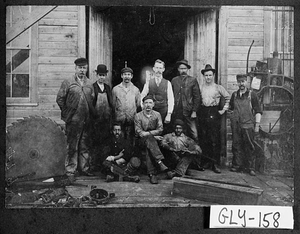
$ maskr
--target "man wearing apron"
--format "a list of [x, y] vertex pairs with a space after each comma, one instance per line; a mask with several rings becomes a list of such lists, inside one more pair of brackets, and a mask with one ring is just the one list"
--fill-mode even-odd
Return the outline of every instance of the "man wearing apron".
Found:
[[101, 159], [101, 147], [105, 139], [109, 137], [110, 133], [111, 126], [112, 112], [112, 97], [111, 90], [110, 86], [105, 83], [105, 79], [107, 78], [107, 73], [108, 71], [106, 65], [102, 64], [97, 65], [97, 70], [95, 70], [98, 79], [93, 85], [95, 92], [95, 98], [93, 101], [93, 105], [95, 108], [98, 117], [94, 120], [92, 145], [93, 143], [93, 155], [91, 165], [92, 163], [94, 171], [100, 168], [102, 164]]
[[259, 132], [259, 126], [261, 118], [262, 112], [261, 106], [258, 98], [256, 94], [252, 91], [247, 88], [247, 75], [243, 74], [236, 75], [236, 77], [239, 88], [239, 90], [234, 92], [231, 97], [228, 109], [232, 111], [231, 116], [232, 140], [232, 149], [233, 155], [232, 166], [231, 171], [235, 172], [244, 171], [248, 172], [250, 175], [255, 176], [255, 155], [253, 154], [254, 148], [254, 134]]

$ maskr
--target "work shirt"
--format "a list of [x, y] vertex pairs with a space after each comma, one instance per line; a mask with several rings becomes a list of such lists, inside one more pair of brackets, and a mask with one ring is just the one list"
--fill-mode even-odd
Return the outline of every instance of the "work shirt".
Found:
[[137, 136], [141, 137], [141, 133], [144, 132], [150, 132], [153, 136], [157, 136], [162, 134], [163, 130], [163, 125], [160, 113], [156, 111], [152, 110], [149, 115], [147, 115], [145, 110], [143, 110], [135, 115], [134, 123], [135, 125], [135, 130], [136, 136]]
[[207, 106], [205, 107], [214, 106], [219, 106], [221, 96], [222, 97], [224, 97], [225, 101], [225, 106], [224, 104], [223, 110], [228, 110], [229, 106], [230, 96], [229, 94], [223, 86], [217, 84], [207, 85], [204, 83], [201, 87], [202, 105]]
[[141, 99], [139, 89], [130, 82], [127, 88], [121, 83], [113, 88], [112, 92], [114, 111], [115, 116], [115, 120], [123, 123], [128, 122], [130, 123], [134, 121], [134, 117], [137, 111], [137, 108], [140, 107], [141, 101]]
[[121, 158], [123, 158], [127, 161], [129, 161], [131, 157], [131, 152], [130, 145], [129, 141], [120, 136], [121, 137], [117, 138], [113, 136], [112, 136], [106, 140], [104, 144], [103, 151], [103, 160], [104, 160], [109, 156], [114, 156], [118, 155], [124, 148], [123, 157]]
[[197, 145], [195, 141], [190, 138], [183, 133], [179, 136], [176, 135], [174, 131], [173, 133], [165, 134], [161, 142], [162, 147], [168, 150], [172, 150], [173, 149], [178, 151], [183, 150], [189, 150], [194, 153], [199, 154], [201, 154], [201, 150], [200, 146]]
[[[148, 94], [153, 95], [156, 100], [155, 101], [155, 107], [160, 104], [159, 102], [163, 100], [165, 101], [168, 109], [167, 112], [168, 113], [172, 114], [174, 107], [174, 96], [172, 87], [171, 82], [161, 77], [153, 77], [149, 80], [151, 81], [146, 81], [141, 94], [141, 101]], [[162, 94], [158, 96], [162, 96], [162, 98], [155, 98], [156, 95], [157, 97], [159, 93], [165, 93], [166, 97], [166, 99]], [[168, 89], [164, 90], [164, 84], [162, 83], [167, 83], [167, 88]]]
[[71, 79], [63, 81], [57, 95], [56, 101], [61, 110], [61, 119], [67, 123], [71, 121], [74, 122], [82, 122], [90, 120], [91, 111], [88, 105], [91, 105], [94, 98], [94, 91], [93, 86], [89, 79], [85, 76], [81, 82], [75, 74]]

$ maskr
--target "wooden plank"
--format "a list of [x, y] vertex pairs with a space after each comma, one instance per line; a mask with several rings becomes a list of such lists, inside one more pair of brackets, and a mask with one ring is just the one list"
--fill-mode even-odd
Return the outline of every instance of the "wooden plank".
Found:
[[48, 25], [67, 26], [77, 26], [78, 24], [78, 20], [73, 20], [57, 19], [42, 19], [39, 21], [39, 25], [42, 26]]
[[49, 42], [54, 41], [54, 42], [61, 41], [59, 42], [71, 41], [75, 41], [76, 43], [77, 39], [77, 34], [39, 34], [39, 41], [45, 41]]
[[[231, 53], [240, 53], [247, 54], [249, 49], [250, 45], [246, 46], [228, 46], [228, 52]], [[263, 50], [263, 46], [258, 46], [256, 47], [252, 47], [250, 53], [253, 54], [261, 54]]]
[[259, 32], [263, 32], [264, 28], [263, 24], [250, 25], [252, 24], [247, 25], [239, 23], [235, 23], [237, 24], [228, 24], [228, 31], [236, 32], [240, 31], [240, 32], [244, 31], [248, 32], [249, 31]]
[[6, 35], [6, 44], [10, 42], [13, 39], [22, 33], [34, 24], [40, 19], [44, 17], [57, 7], [58, 6], [42, 6], [44, 7], [37, 8], [36, 7], [32, 13], [31, 13], [30, 17], [26, 19], [21, 21], [14, 25]]
[[253, 32], [228, 32], [228, 38], [234, 38], [232, 39], [239, 38], [263, 38], [264, 34], [263, 32], [255, 32], [251, 31]]
[[63, 79], [59, 80], [39, 80], [38, 85], [40, 86], [38, 87], [49, 88], [53, 88], [53, 89], [58, 91], [60, 87], [62, 82], [63, 82]]
[[77, 57], [39, 57], [39, 64], [71, 64], [73, 65], [76, 58]]
[[75, 63], [73, 66], [73, 71], [61, 72], [53, 71], [45, 73], [40, 73], [39, 77], [39, 81], [51, 80], [56, 81], [54, 80], [59, 80], [63, 81], [65, 79], [70, 79], [75, 73]]
[[60, 49], [76, 49], [77, 45], [78, 44], [74, 41], [57, 42], [40, 41], [39, 44], [39, 48], [42, 49], [50, 48], [53, 49], [51, 48]]
[[263, 38], [250, 38], [240, 39], [236, 39], [228, 38], [228, 46], [248, 46], [246, 45], [250, 46], [252, 42], [253, 39], [255, 41], [253, 45], [253, 47], [259, 46], [263, 46], [264, 41]]
[[56, 103], [56, 99], [57, 95], [39, 95], [39, 103]]
[[256, 188], [248, 187], [240, 185], [221, 182], [214, 182], [197, 179], [173, 177], [173, 194], [193, 199], [220, 204], [229, 205], [257, 205], [261, 204], [263, 190]]
[[66, 5], [64, 6], [59, 6], [53, 11], [58, 12], [77, 12], [78, 8], [77, 6], [70, 5], [66, 6]]
[[64, 12], [56, 11], [52, 11], [52, 12], [44, 17], [46, 19], [59, 19], [72, 20], [77, 19], [78, 14], [76, 13], [78, 12]]
[[263, 17], [229, 17], [228, 19], [228, 23], [231, 24], [236, 24], [234, 23], [249, 25], [249, 24], [252, 25], [256, 25], [263, 24]]
[[[228, 61], [228, 67], [234, 68], [238, 68], [242, 67], [246, 69], [247, 62], [245, 61], [238, 60], [234, 61], [230, 60], [232, 61]], [[249, 68], [256, 65], [256, 60], [249, 60], [249, 65], [248, 63]]]
[[231, 9], [229, 12], [229, 17], [235, 16], [234, 17], [240, 16], [245, 17], [263, 17], [263, 10], [261, 9], [248, 9], [247, 7], [243, 9]]
[[270, 57], [270, 53], [271, 53], [270, 49], [271, 37], [271, 25], [272, 11], [269, 11], [265, 10], [264, 13], [264, 58], [266, 58]]
[[[86, 57], [86, 19], [85, 6], [78, 6], [78, 37], [77, 44], [78, 48], [77, 55], [79, 57]], [[112, 70], [111, 68], [113, 67], [109, 66], [108, 65], [108, 70]], [[111, 58], [112, 60], [112, 56], [110, 56]]]
[[228, 7], [221, 7], [219, 14], [219, 28], [218, 51], [218, 73], [219, 79], [218, 83], [219, 83], [224, 86], [227, 82], [227, 73], [228, 63], [227, 65], [228, 57], [228, 25], [227, 21], [228, 15], [229, 10]]
[[38, 55], [41, 57], [65, 57], [69, 56], [73, 58], [77, 56], [77, 49], [58, 49], [52, 48], [54, 49], [39, 49], [39, 51]]
[[58, 91], [58, 88], [60, 87], [54, 88], [50, 87], [49, 89], [49, 87], [43, 88], [45, 87], [40, 87], [39, 90], [39, 94], [42, 95], [57, 95]]
[[[229, 54], [228, 55], [228, 61], [246, 61], [247, 59], [247, 54], [241, 54], [231, 53]], [[262, 53], [260, 54], [251, 54], [249, 55], [249, 59], [253, 60], [251, 61], [259, 60], [263, 60], [263, 55]]]
[[46, 65], [43, 64], [39, 65], [39, 72], [51, 72], [55, 70], [57, 71], [55, 72], [72, 72], [74, 73], [75, 66], [73, 65]]
[[228, 68], [228, 75], [232, 75], [236, 76], [236, 74], [245, 74], [246, 70], [246, 68]]
[[55, 116], [58, 117], [58, 116], [60, 117], [61, 112], [59, 108], [55, 108], [57, 109], [40, 110], [38, 109], [27, 109], [29, 110], [23, 109], [19, 110], [19, 109], [12, 110], [8, 109], [7, 112], [7, 117], [10, 118], [19, 118], [31, 116], [33, 115], [51, 117]]
[[39, 29], [39, 33], [45, 33], [53, 34], [51, 33], [58, 34], [62, 33], [67, 34], [77, 34], [78, 29], [76, 28], [78, 27], [70, 26], [41, 26], [40, 24]]

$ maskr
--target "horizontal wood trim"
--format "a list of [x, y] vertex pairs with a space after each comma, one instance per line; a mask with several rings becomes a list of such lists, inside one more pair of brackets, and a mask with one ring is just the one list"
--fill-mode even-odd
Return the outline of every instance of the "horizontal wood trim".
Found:
[[259, 24], [253, 25], [249, 24], [249, 25], [238, 23], [236, 24], [228, 24], [228, 32], [237, 32], [241, 31], [240, 32], [244, 31], [246, 32], [250, 31], [261, 32], [265, 29], [264, 28], [263, 24]]
[[235, 75], [236, 77], [236, 74], [242, 74], [240, 73], [245, 74], [246, 72], [246, 68], [242, 68], [244, 67], [240, 68], [228, 68], [228, 75]]
[[53, 80], [53, 81], [66, 79], [70, 79], [75, 73], [75, 63], [73, 66], [73, 71], [61, 72], [54, 70], [50, 72], [45, 73], [43, 72], [40, 73], [39, 77], [39, 81], [49, 80], [47, 81]]
[[52, 12], [48, 14], [48, 15], [43, 18], [48, 19], [65, 19], [66, 21], [69, 20], [73, 20], [78, 18], [78, 14], [76, 10], [76, 12], [64, 12], [52, 11]]
[[[246, 68], [247, 62], [248, 61], [242, 61], [239, 60], [235, 61], [228, 61], [228, 67], [235, 68], [239, 68], [241, 67]], [[255, 66], [257, 61], [255, 60], [249, 60], [249, 65], [248, 63], [249, 71], [251, 66]]]
[[263, 10], [261, 9], [248, 9], [248, 7], [243, 8], [245, 9], [232, 9], [230, 10], [228, 15], [230, 16], [228, 17], [239, 17], [237, 16], [246, 17], [263, 17]]
[[36, 115], [40, 116], [53, 117], [60, 117], [61, 112], [59, 108], [54, 109], [43, 110], [37, 109], [32, 109], [28, 110], [24, 109], [13, 109], [15, 110], [8, 109], [7, 112], [7, 117], [10, 118], [19, 118], [31, 116]]
[[58, 80], [39, 80], [39, 86], [45, 88], [45, 87], [50, 88], [57, 89], [58, 92], [59, 87], [60, 89], [61, 84], [64, 80], [65, 79], [60, 79]]
[[228, 38], [233, 38], [231, 39], [240, 38], [263, 38], [264, 34], [263, 32], [228, 32]]
[[75, 49], [77, 48], [77, 44], [76, 41], [72, 41], [56, 42], [40, 41], [39, 44], [39, 48], [42, 49], [50, 48], [53, 49], [53, 48], [56, 49]]
[[65, 56], [76, 57], [77, 55], [77, 49], [39, 49], [38, 55], [41, 57], [51, 57], [49, 56], [58, 57], [67, 57]]
[[255, 41], [253, 45], [253, 47], [259, 46], [263, 46], [264, 44], [263, 45], [264, 41], [263, 38], [250, 38], [240, 39], [236, 39], [228, 38], [228, 46], [247, 46], [248, 44], [249, 48], [252, 42], [253, 39]]
[[237, 23], [240, 24], [242, 23], [243, 24], [249, 25], [247, 24], [256, 25], [262, 24], [263, 26], [263, 17], [246, 17], [242, 16], [244, 17], [229, 17], [228, 19], [228, 23], [231, 24]]
[[74, 60], [75, 61], [77, 57], [75, 56], [73, 57], [39, 57], [39, 64], [74, 64]]
[[52, 87], [48, 88], [50, 87], [43, 88], [45, 87], [40, 87], [38, 91], [39, 93], [39, 95], [57, 95], [58, 91], [60, 86], [56, 87]]
[[78, 30], [77, 27], [69, 26], [39, 26], [39, 33], [69, 33], [76, 34]]
[[39, 41], [45, 41], [49, 42], [54, 41], [54, 42], [59, 41], [63, 42], [66, 41], [72, 41], [76, 42], [77, 40], [77, 34], [73, 34], [73, 33], [71, 34], [39, 34]]
[[40, 65], [39, 66], [39, 72], [54, 72], [52, 71], [61, 72], [70, 72], [74, 73], [75, 66], [73, 65], [46, 65], [42, 64]]
[[41, 26], [45, 25], [49, 25], [66, 26], [77, 26], [78, 24], [78, 20], [73, 20], [57, 19], [43, 19], [39, 21], [39, 25]]
[[78, 10], [78, 6], [58, 6], [55, 10], [55, 12], [77, 12]]
[[[228, 56], [228, 61], [235, 61], [239, 60], [242, 61], [246, 61], [247, 59], [247, 54], [239, 54], [229, 53]], [[263, 55], [262, 53], [260, 54], [250, 54], [249, 56], [249, 60], [253, 60], [251, 61], [258, 60], [263, 60]]]
[[[248, 46], [228, 46], [228, 53], [240, 53], [247, 54], [249, 49], [250, 45], [246, 45]], [[257, 47], [252, 47], [250, 51], [250, 54], [261, 54], [263, 51], [263, 46], [255, 46]]]
[[56, 99], [57, 95], [39, 95], [39, 103], [56, 103]]

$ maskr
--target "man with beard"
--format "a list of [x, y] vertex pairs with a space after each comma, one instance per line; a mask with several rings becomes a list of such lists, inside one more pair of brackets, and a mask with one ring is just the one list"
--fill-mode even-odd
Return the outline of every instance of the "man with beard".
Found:
[[75, 75], [71, 78], [63, 81], [57, 95], [56, 101], [61, 110], [61, 118], [66, 124], [66, 131], [68, 146], [68, 152], [65, 164], [66, 174], [72, 182], [75, 180], [75, 174], [77, 170], [83, 175], [89, 176], [93, 175], [89, 171], [89, 150], [87, 145], [88, 137], [88, 131], [91, 118], [93, 117], [94, 111], [92, 104], [92, 100], [94, 99], [94, 92], [93, 85], [87, 77], [86, 74], [88, 67], [88, 61], [84, 58], [79, 58], [75, 60]]
[[196, 119], [197, 115], [196, 112], [198, 109], [201, 99], [199, 86], [196, 78], [189, 76], [187, 73], [191, 66], [189, 65], [187, 60], [176, 61], [178, 71], [180, 75], [173, 78], [171, 82], [173, 89], [175, 104], [172, 119], [182, 119], [186, 123], [187, 127], [187, 132], [190, 137], [198, 143], [198, 136], [196, 123]]
[[250, 175], [255, 176], [255, 154], [253, 154], [254, 148], [254, 135], [259, 132], [259, 126], [261, 118], [262, 112], [261, 106], [258, 98], [255, 92], [251, 91], [246, 87], [248, 83], [246, 74], [240, 74], [236, 76], [236, 77], [239, 88], [239, 90], [234, 92], [231, 97], [229, 105], [229, 110], [232, 111], [231, 115], [232, 141], [232, 150], [233, 154], [232, 165], [231, 171], [235, 172], [242, 171], [246, 170]]
[[174, 105], [174, 97], [171, 82], [163, 78], [163, 73], [165, 70], [165, 64], [162, 60], [158, 59], [157, 59], [154, 64], [153, 68], [154, 74], [149, 80], [147, 78], [142, 92], [141, 95], [141, 99], [143, 99], [148, 94], [153, 96], [155, 105], [154, 106], [153, 110], [157, 111], [161, 114], [162, 120], [165, 124], [169, 124], [171, 120], [171, 116], [173, 111]]
[[137, 139], [137, 145], [147, 149], [146, 158], [147, 173], [150, 179], [150, 183], [154, 184], [158, 183], [156, 167], [159, 167], [160, 171], [167, 171], [168, 169], [162, 161], [165, 158], [159, 148], [157, 141], [162, 139], [163, 126], [161, 116], [159, 112], [153, 110], [154, 104], [154, 99], [151, 95], [147, 95], [147, 96], [143, 98], [143, 110], [136, 114], [134, 122], [135, 124], [135, 131]]
[[141, 104], [140, 91], [131, 81], [133, 77], [133, 71], [130, 67], [126, 67], [121, 70], [121, 77], [123, 81], [118, 85], [114, 87], [112, 91], [113, 103], [115, 117], [115, 121], [121, 122], [124, 133], [125, 139], [130, 139], [130, 142], [133, 143], [134, 129], [134, 117], [137, 111]]
[[161, 142], [162, 147], [167, 150], [168, 155], [171, 160], [175, 161], [176, 165], [175, 169], [167, 172], [168, 179], [172, 179], [174, 177], [182, 177], [195, 157], [200, 157], [202, 152], [200, 146], [197, 145], [195, 141], [188, 137], [183, 133], [184, 122], [180, 119], [176, 119], [174, 123], [175, 130], [173, 133], [165, 134]]
[[112, 130], [112, 136], [107, 139], [104, 144], [103, 150], [103, 156], [106, 158], [103, 162], [103, 168], [102, 173], [106, 175], [106, 181], [111, 182], [115, 180], [122, 175], [124, 181], [140, 182], [139, 176], [134, 176], [133, 174], [138, 168], [140, 164], [140, 160], [135, 157], [131, 157], [131, 147], [129, 141], [125, 139], [122, 135], [121, 124], [117, 122], [114, 122]]

